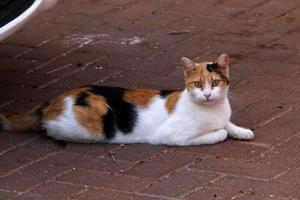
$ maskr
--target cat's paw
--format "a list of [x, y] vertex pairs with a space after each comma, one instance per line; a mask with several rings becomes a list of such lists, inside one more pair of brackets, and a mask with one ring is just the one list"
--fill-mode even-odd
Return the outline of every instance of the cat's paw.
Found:
[[230, 137], [241, 140], [253, 140], [254, 138], [254, 134], [252, 130], [243, 128], [239, 128], [239, 130], [237, 130], [233, 133], [228, 134], [230, 135]]

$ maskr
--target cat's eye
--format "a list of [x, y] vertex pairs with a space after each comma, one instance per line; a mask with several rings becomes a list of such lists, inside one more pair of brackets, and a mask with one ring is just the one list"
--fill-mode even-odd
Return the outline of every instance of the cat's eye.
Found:
[[198, 88], [202, 88], [202, 86], [201, 82], [197, 81], [195, 83], [194, 81], [194, 86]]
[[212, 87], [216, 87], [220, 84], [220, 80], [213, 80], [212, 83]]

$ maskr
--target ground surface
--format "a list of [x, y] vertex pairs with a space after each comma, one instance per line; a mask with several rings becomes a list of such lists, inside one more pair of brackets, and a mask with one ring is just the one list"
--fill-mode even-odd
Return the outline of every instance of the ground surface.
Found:
[[234, 111], [233, 119], [237, 124], [255, 129], [256, 138], [251, 143], [231, 140], [215, 145], [178, 148], [174, 147], [142, 145], [102, 145], [58, 144], [40, 134], [32, 133], [14, 133], [0, 132], [0, 199], [137, 199], [238, 199], [242, 200], [263, 199], [300, 199], [300, 66], [300, 2], [296, 0], [187, 0], [182, 1], [166, 0], [141, 1], [133, 0], [66, 0], [59, 2], [55, 8], [38, 16], [23, 29], [0, 44], [0, 112], [17, 111], [45, 101], [49, 98], [68, 89], [92, 83], [128, 87], [177, 89], [183, 87], [182, 72], [177, 67], [181, 56], [186, 56], [195, 60], [214, 60], [220, 53], [227, 52], [232, 56], [231, 75], [231, 92], [230, 97]]

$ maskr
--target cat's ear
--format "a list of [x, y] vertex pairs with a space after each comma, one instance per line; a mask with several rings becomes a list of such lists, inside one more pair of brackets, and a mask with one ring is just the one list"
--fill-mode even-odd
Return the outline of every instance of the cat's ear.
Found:
[[186, 76], [192, 71], [196, 68], [196, 66], [194, 62], [189, 59], [185, 57], [182, 57], [181, 60], [181, 64], [183, 68], [185, 76]]
[[217, 58], [216, 62], [218, 65], [218, 67], [224, 70], [228, 69], [229, 65], [229, 58], [228, 54], [222, 53], [224, 54], [222, 54]]

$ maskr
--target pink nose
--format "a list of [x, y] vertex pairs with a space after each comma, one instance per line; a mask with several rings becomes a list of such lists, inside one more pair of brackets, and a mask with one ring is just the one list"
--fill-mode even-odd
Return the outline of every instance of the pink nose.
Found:
[[211, 95], [212, 94], [210, 94], [204, 94], [204, 95], [208, 100]]

